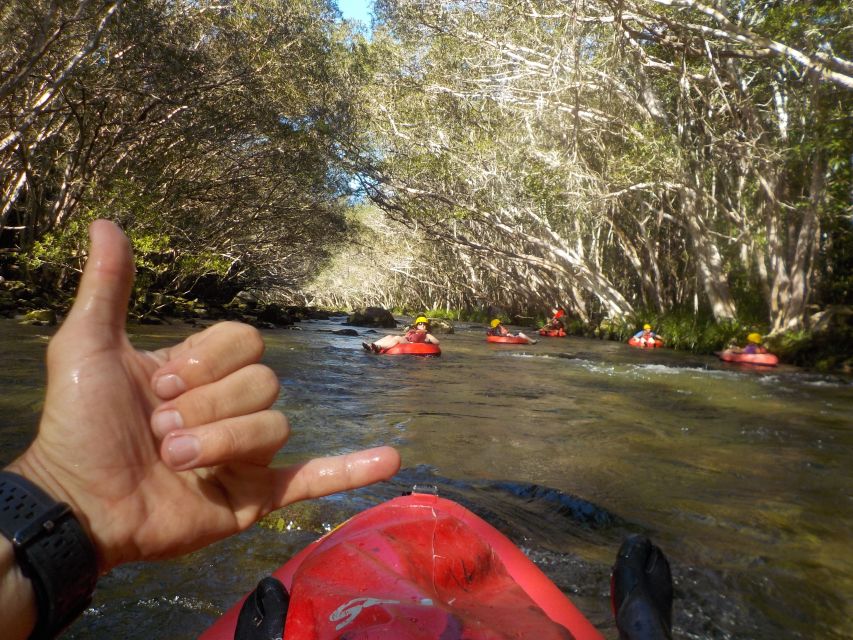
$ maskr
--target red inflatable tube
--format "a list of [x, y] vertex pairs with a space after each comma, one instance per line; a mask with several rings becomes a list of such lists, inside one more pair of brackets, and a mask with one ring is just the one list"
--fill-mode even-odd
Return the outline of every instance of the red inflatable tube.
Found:
[[[414, 494], [393, 499], [360, 513], [303, 550], [272, 574], [282, 582], [291, 596], [284, 631], [284, 640], [329, 640], [343, 638], [396, 638], [408, 640], [433, 640], [444, 637], [475, 639], [513, 637], [545, 640], [572, 638], [579, 640], [604, 640], [602, 636], [574, 605], [507, 537], [456, 502], [428, 494]], [[232, 640], [241, 604], [237, 604], [201, 636], [200, 640]]]
[[640, 348], [659, 348], [664, 346], [664, 342], [658, 338], [651, 340], [640, 338], [631, 337], [628, 341], [628, 344], [633, 347]]
[[441, 356], [441, 351], [439, 346], [431, 343], [422, 342], [424, 343], [402, 343], [380, 351], [382, 355], [407, 355]]
[[516, 336], [497, 336], [487, 335], [486, 341], [492, 343], [515, 344], [529, 344], [528, 339]]
[[543, 328], [538, 330], [538, 334], [545, 337], [564, 337], [567, 335], [563, 329], [553, 330], [547, 330]]
[[727, 350], [717, 354], [722, 361], [729, 362], [748, 364], [763, 366], [776, 366], [779, 361], [776, 355], [768, 353], [756, 353], [754, 354], [740, 353]]

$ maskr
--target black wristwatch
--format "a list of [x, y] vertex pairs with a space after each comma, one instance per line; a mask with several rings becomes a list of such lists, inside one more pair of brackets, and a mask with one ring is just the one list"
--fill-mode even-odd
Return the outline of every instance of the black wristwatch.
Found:
[[93, 544], [68, 505], [55, 500], [29, 480], [10, 472], [0, 470], [0, 532], [11, 541], [17, 561], [24, 575], [31, 580], [36, 598], [38, 618], [30, 640], [44, 640], [53, 638], [83, 612], [90, 602], [98, 576], [96, 553]]

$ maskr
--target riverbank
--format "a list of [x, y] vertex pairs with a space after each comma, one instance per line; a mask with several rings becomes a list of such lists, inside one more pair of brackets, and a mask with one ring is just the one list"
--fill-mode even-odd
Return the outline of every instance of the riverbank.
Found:
[[704, 321], [678, 314], [673, 314], [621, 322], [609, 320], [603, 321], [596, 326], [590, 326], [579, 322], [569, 323], [569, 334], [625, 341], [637, 332], [647, 322], [653, 326], [655, 332], [663, 337], [667, 347], [699, 354], [712, 354], [726, 349], [733, 345], [744, 346], [749, 333], [756, 332], [766, 337], [764, 343], [768, 350], [778, 356], [781, 362], [824, 373], [853, 374], [853, 309], [846, 307], [832, 307], [812, 317], [809, 330], [779, 333], [767, 335], [769, 328], [757, 323], [742, 323], [735, 321], [727, 323], [718, 323], [712, 320]]
[[[700, 318], [691, 313], [674, 312], [667, 314], [639, 314], [635, 317], [621, 320], [605, 319], [594, 322], [587, 322], [568, 316], [565, 322], [567, 335], [625, 342], [648, 322], [656, 332], [663, 337], [667, 348], [703, 355], [711, 355], [734, 345], [744, 345], [748, 334], [754, 331], [766, 336], [770, 328], [759, 323], [737, 322], [719, 323], [710, 318]], [[838, 373], [853, 376], [853, 306], [835, 305], [810, 315], [808, 330], [780, 333], [768, 336], [764, 342], [769, 350], [780, 358], [780, 362], [823, 373]], [[439, 309], [426, 312], [427, 317], [483, 323], [487, 325], [492, 316], [485, 310], [464, 311]], [[540, 327], [550, 318], [508, 314], [496, 314], [492, 314], [513, 325], [534, 328]], [[395, 313], [410, 314], [416, 311], [397, 309]]]
[[[145, 292], [130, 308], [129, 318], [141, 324], [160, 325], [181, 322], [193, 325], [224, 320], [240, 321], [264, 329], [286, 328], [308, 319], [324, 319], [351, 314], [347, 311], [263, 302], [250, 292], [240, 292], [227, 302], [198, 300], [160, 293]], [[664, 338], [668, 348], [706, 355], [723, 350], [733, 344], [744, 345], [746, 334], [755, 331], [764, 335], [768, 328], [757, 323], [719, 323], [690, 314], [674, 312], [670, 314], [649, 314], [621, 320], [604, 319], [597, 322], [584, 322], [577, 318], [567, 317], [566, 326], [567, 335], [625, 342], [647, 322]], [[837, 305], [811, 315], [809, 330], [776, 334], [768, 337], [765, 343], [770, 351], [778, 356], [781, 362], [820, 372], [853, 375], [853, 307]], [[17, 280], [0, 280], [0, 317], [12, 318], [26, 324], [53, 325], [63, 317], [73, 302], [73, 297], [64, 293], [39, 291]], [[489, 323], [489, 310], [436, 310], [425, 312], [432, 319]], [[517, 315], [501, 318], [517, 326], [539, 328], [548, 318]], [[421, 310], [394, 309], [394, 315], [417, 315]]]
[[[226, 320], [238, 321], [260, 328], [271, 329], [288, 327], [307, 319], [326, 319], [346, 313], [301, 306], [264, 302], [252, 293], [240, 292], [227, 302], [207, 301], [160, 293], [146, 293], [142, 299], [132, 302], [129, 311], [129, 319], [141, 324], [154, 325], [167, 325], [182, 322], [189, 324], [201, 324]], [[30, 287], [22, 281], [0, 280], [0, 316], [17, 320], [21, 323], [39, 325], [54, 325], [64, 317], [73, 303], [73, 297], [65, 293], [45, 292]]]

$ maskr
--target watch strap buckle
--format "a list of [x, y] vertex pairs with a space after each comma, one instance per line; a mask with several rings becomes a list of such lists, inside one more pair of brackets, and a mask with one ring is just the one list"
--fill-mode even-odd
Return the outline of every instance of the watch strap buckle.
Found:
[[47, 534], [53, 531], [61, 519], [71, 513], [71, 509], [67, 503], [59, 502], [52, 505], [44, 511], [36, 515], [35, 519], [29, 522], [24, 526], [13, 534], [11, 538], [11, 542], [16, 549], [26, 547], [37, 539], [40, 535]]

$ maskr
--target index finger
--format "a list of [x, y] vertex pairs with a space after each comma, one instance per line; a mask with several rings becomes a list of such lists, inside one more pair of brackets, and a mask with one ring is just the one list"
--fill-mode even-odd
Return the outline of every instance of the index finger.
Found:
[[234, 322], [221, 322], [189, 338], [175, 347], [155, 353], [155, 357], [166, 362], [152, 375], [151, 386], [156, 395], [164, 400], [172, 399], [184, 392], [219, 380], [244, 367], [258, 362], [263, 354], [264, 348], [263, 340], [257, 329], [245, 324]]

